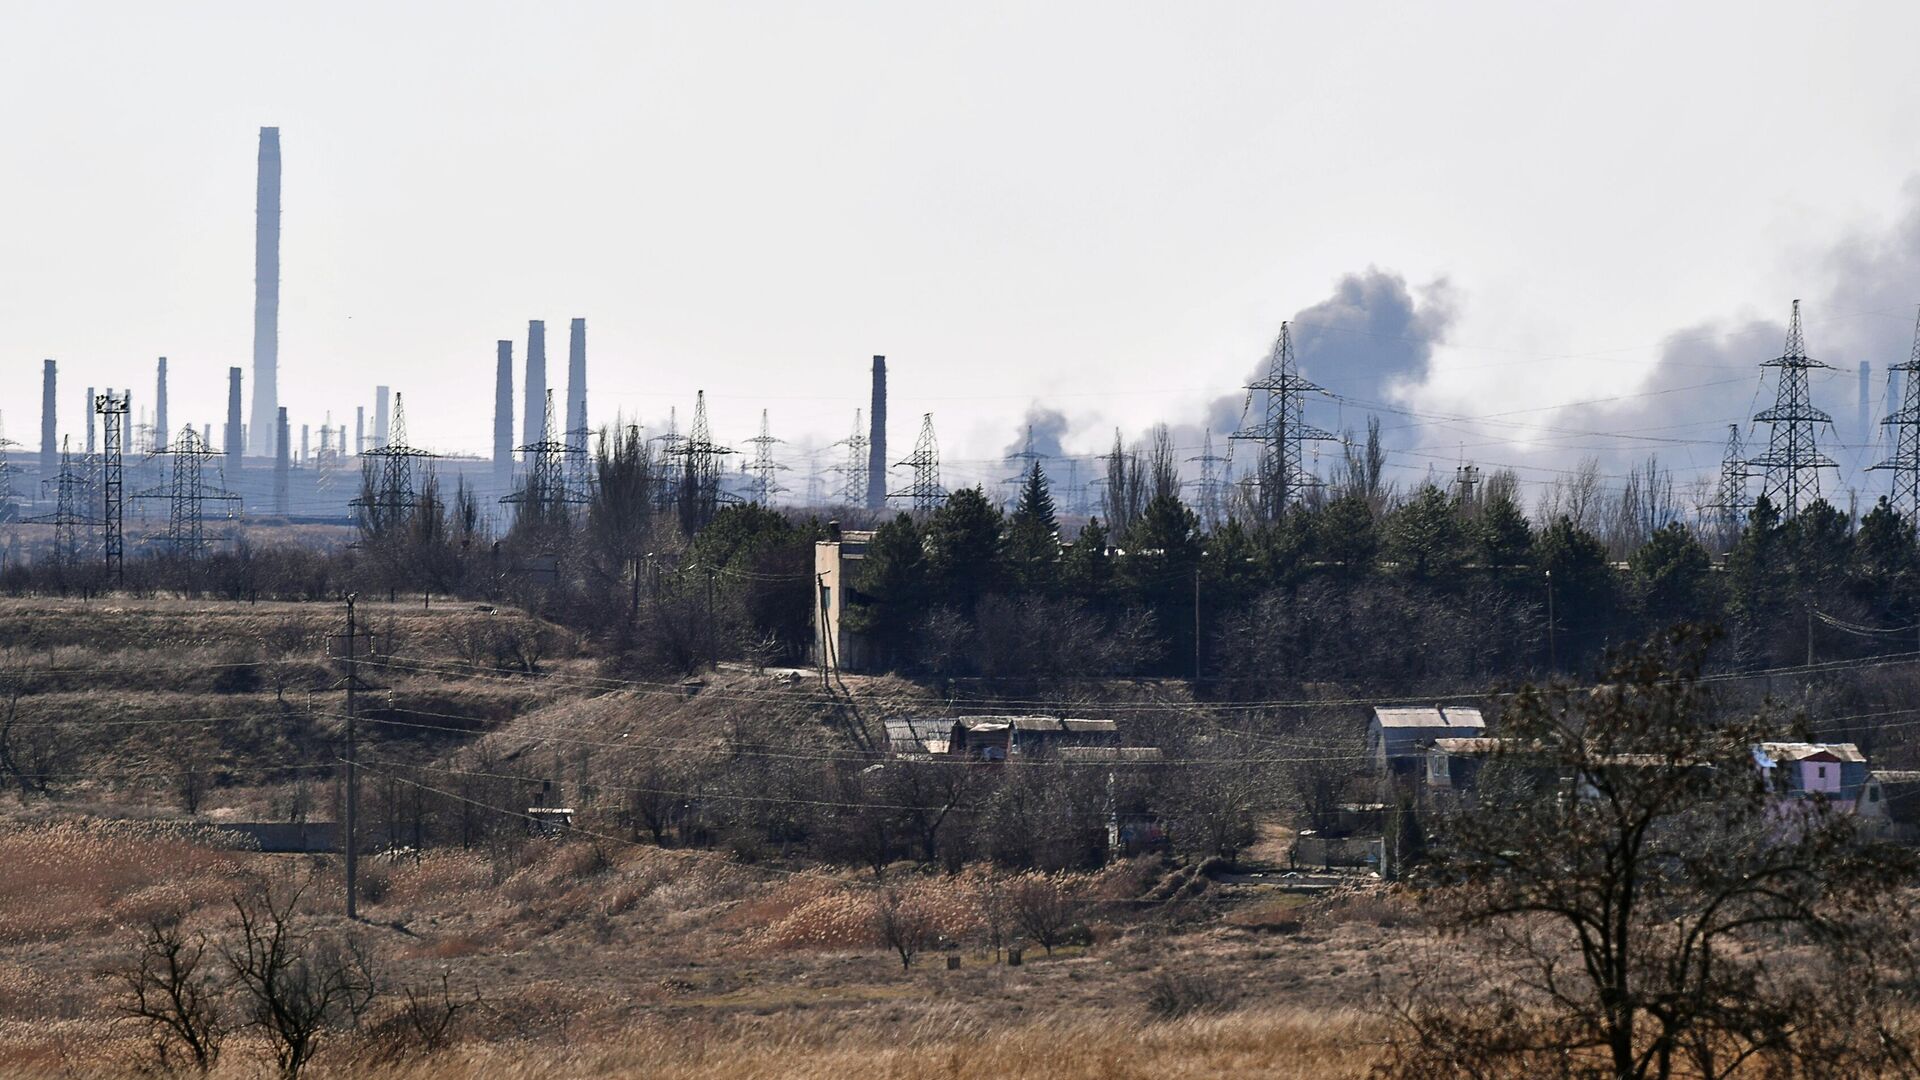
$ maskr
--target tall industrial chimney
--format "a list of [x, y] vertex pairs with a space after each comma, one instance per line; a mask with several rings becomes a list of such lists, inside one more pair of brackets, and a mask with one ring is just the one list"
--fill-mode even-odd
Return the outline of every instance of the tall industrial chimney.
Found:
[[566, 418], [566, 442], [584, 450], [587, 440], [586, 327], [584, 318], [573, 318], [570, 325], [569, 358]]
[[229, 374], [228, 407], [224, 444], [228, 482], [232, 482], [242, 470], [245, 436], [242, 424], [242, 368], [230, 367]]
[[299, 460], [303, 466], [310, 460], [310, 425], [303, 424], [301, 428], [301, 438]]
[[167, 361], [165, 357], [159, 357], [157, 367], [157, 380], [154, 419], [151, 439], [153, 452], [164, 452], [169, 444], [167, 385]]
[[356, 425], [355, 454], [360, 455], [366, 453], [365, 420], [365, 406], [356, 406]]
[[886, 440], [887, 378], [885, 357], [877, 354], [873, 359], [871, 396], [867, 500], [869, 509], [885, 509], [887, 496], [887, 461]]
[[493, 426], [493, 462], [496, 485], [503, 491], [511, 488], [513, 461], [513, 402], [512, 341], [505, 339], [497, 341], [496, 381]]
[[543, 440], [546, 390], [544, 335], [544, 321], [530, 319], [528, 333], [528, 349], [523, 390], [524, 402], [522, 444], [531, 444]]
[[57, 365], [53, 359], [45, 359], [43, 369], [43, 395], [41, 421], [40, 466], [42, 478], [51, 478], [56, 474], [59, 464], [59, 455], [57, 431]]
[[262, 127], [259, 136], [256, 201], [255, 298], [253, 360], [253, 396], [251, 416], [252, 454], [266, 457], [275, 453], [277, 398], [277, 346], [280, 279], [281, 159], [278, 127]]
[[95, 388], [90, 386], [86, 390], [86, 394], [84, 406], [84, 414], [86, 418], [86, 439], [85, 448], [86, 454], [90, 456], [96, 454], [96, 423], [94, 409]]
[[276, 409], [274, 439], [276, 447], [274, 479], [274, 513], [284, 516], [290, 513], [290, 477], [289, 473], [290, 445], [287, 411], [283, 406]]
[[389, 431], [389, 417], [390, 387], [377, 385], [373, 437], [373, 447], [377, 449], [388, 445]]

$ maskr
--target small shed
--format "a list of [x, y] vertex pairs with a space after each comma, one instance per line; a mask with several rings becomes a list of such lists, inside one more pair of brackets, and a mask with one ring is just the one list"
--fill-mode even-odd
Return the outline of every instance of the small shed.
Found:
[[538, 835], [563, 835], [572, 829], [576, 809], [569, 807], [555, 807], [535, 806], [527, 808], [526, 813], [529, 831]]
[[1837, 803], [1853, 804], [1859, 801], [1870, 779], [1867, 760], [1854, 743], [1765, 742], [1753, 747], [1753, 756], [1770, 789], [1781, 797], [1798, 799], [1820, 794]]
[[961, 716], [953, 721], [948, 753], [986, 760], [1005, 760], [1009, 757], [1043, 756], [1065, 747], [1115, 746], [1118, 742], [1117, 724], [1114, 720], [1068, 718], [1034, 715]]
[[884, 726], [888, 753], [893, 756], [943, 755], [947, 753], [955, 722], [947, 718], [897, 718], [884, 720]]
[[1477, 738], [1485, 734], [1485, 723], [1479, 708], [1451, 705], [1378, 707], [1374, 708], [1368, 734], [1368, 755], [1378, 773], [1416, 773], [1423, 767], [1427, 754], [1438, 738]]

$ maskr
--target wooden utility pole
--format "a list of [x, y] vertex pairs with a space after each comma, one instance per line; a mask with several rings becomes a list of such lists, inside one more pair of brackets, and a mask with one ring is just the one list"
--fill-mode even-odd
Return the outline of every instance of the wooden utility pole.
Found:
[[1551, 574], [1551, 569], [1545, 571], [1547, 610], [1547, 632], [1549, 648], [1549, 665], [1550, 671], [1557, 670], [1557, 654], [1555, 638], [1554, 613], [1554, 601]]
[[343, 849], [345, 861], [345, 913], [350, 920], [357, 919], [357, 847], [356, 830], [357, 808], [357, 765], [356, 727], [357, 711], [356, 596], [350, 593], [347, 598], [346, 657], [346, 745]]

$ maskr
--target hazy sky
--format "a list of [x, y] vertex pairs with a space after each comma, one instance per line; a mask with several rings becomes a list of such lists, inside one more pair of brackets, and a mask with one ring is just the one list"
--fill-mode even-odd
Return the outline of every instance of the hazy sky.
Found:
[[[1831, 354], [1864, 319], [1907, 340], [1920, 280], [1885, 280], [1870, 302], [1837, 294], [1847, 251], [1920, 237], [1895, 230], [1920, 200], [1919, 6], [1911, 4], [763, 4], [43, 4], [0, 1], [0, 409], [12, 438], [36, 441], [41, 357], [61, 362], [61, 429], [80, 432], [83, 387], [129, 385], [151, 406], [153, 358], [170, 357], [174, 425], [222, 420], [225, 368], [250, 363], [254, 163], [259, 126], [281, 127], [285, 162], [280, 389], [295, 424], [347, 420], [382, 381], [407, 394], [414, 443], [483, 453], [489, 444], [494, 341], [548, 319], [550, 370], [563, 373], [566, 320], [588, 318], [593, 418], [639, 413], [650, 425], [704, 387], [720, 438], [742, 440], [769, 408], [776, 435], [839, 439], [865, 401], [868, 357], [885, 352], [892, 366], [892, 443], [904, 457], [924, 411], [934, 412], [951, 484], [1007, 472], [996, 459], [1035, 402], [1066, 413], [1068, 449], [1092, 451], [1159, 418], [1195, 425], [1255, 367], [1281, 320], [1328, 300], [1342, 276], [1374, 268], [1403, 278], [1443, 337], [1422, 377], [1386, 386], [1332, 345], [1316, 351], [1308, 374], [1350, 400], [1326, 404], [1320, 423], [1352, 425], [1383, 396], [1431, 417], [1506, 414], [1505, 439], [1558, 404], [1639, 389], [1669, 339], [1778, 320], [1803, 295], [1814, 353], [1837, 364], [1905, 358]], [[1669, 450], [1705, 467], [1727, 422], [1748, 415], [1758, 372], [1737, 369]], [[1758, 332], [1723, 343], [1743, 363], [1778, 353], [1779, 341]], [[1465, 451], [1485, 461], [1525, 461], [1537, 448], [1491, 445]], [[1466, 439], [1438, 427], [1419, 437], [1430, 455]], [[1853, 396], [1844, 379], [1825, 386], [1837, 415]], [[1633, 427], [1617, 408], [1584, 422]]]

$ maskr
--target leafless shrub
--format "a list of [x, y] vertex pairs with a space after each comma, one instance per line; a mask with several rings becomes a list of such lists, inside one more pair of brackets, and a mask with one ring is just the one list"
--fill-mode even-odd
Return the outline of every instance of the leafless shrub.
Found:
[[266, 1037], [281, 1077], [295, 1080], [310, 1062], [327, 1030], [357, 1024], [378, 994], [378, 981], [370, 953], [357, 941], [318, 933], [296, 912], [303, 886], [281, 887], [265, 882], [232, 898], [236, 918], [231, 942], [223, 947], [223, 955], [249, 1006], [249, 1023]]
[[1174, 1019], [1196, 1013], [1223, 1011], [1232, 1003], [1232, 993], [1222, 979], [1209, 973], [1191, 973], [1160, 971], [1149, 980], [1144, 1003], [1149, 1014], [1158, 1019]]
[[874, 931], [883, 943], [898, 954], [904, 971], [909, 969], [915, 957], [934, 942], [937, 931], [936, 922], [931, 912], [913, 896], [898, 888], [887, 888], [874, 907]]
[[1008, 903], [1015, 923], [1021, 931], [1051, 954], [1055, 946], [1064, 942], [1076, 919], [1076, 905], [1064, 875], [1029, 873], [1014, 879], [1007, 890]]
[[179, 913], [149, 918], [134, 963], [109, 975], [123, 988], [125, 999], [119, 1007], [123, 1015], [144, 1026], [159, 1069], [169, 1072], [184, 1068], [207, 1074], [217, 1064], [226, 1033], [220, 990], [211, 973], [202, 969], [209, 943], [203, 933], [185, 931]]

